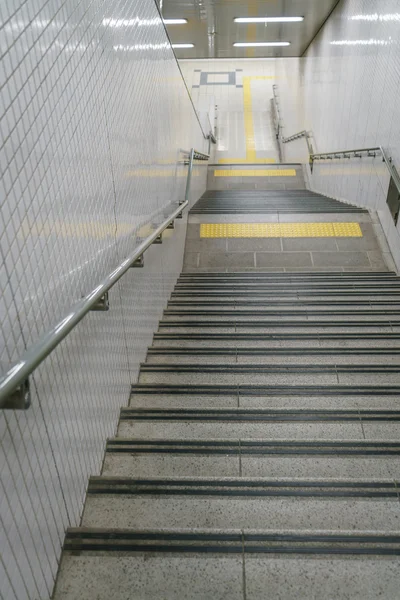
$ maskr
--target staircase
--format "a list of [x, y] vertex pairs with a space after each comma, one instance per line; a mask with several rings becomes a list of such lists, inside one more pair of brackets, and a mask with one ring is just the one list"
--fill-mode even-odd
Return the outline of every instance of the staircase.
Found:
[[305, 189], [284, 191], [274, 190], [270, 191], [236, 190], [207, 190], [191, 210], [191, 214], [223, 214], [228, 215], [245, 213], [250, 214], [284, 214], [311, 213], [316, 214], [353, 213], [367, 213], [365, 209], [349, 205]]
[[[221, 266], [219, 272], [200, 265], [181, 274], [150, 347], [127, 408], [122, 409], [117, 436], [108, 441], [102, 474], [91, 478], [81, 527], [68, 530], [55, 596], [55, 600], [163, 599], [295, 600], [398, 599], [400, 586], [400, 411], [396, 401], [400, 393], [400, 278], [384, 266], [375, 270], [368, 252], [378, 253], [369, 214], [347, 205], [308, 194], [257, 192], [247, 204], [234, 194], [208, 192], [192, 211], [188, 229], [187, 254], [201, 253], [205, 248]], [[356, 254], [367, 254], [368, 266], [346, 272], [348, 256], [332, 270], [290, 270], [281, 264], [285, 249], [273, 250], [272, 266], [233, 271], [229, 240], [200, 238], [200, 224], [214, 219], [209, 214], [240, 214], [244, 223], [251, 214], [270, 214], [274, 206], [276, 215], [282, 209], [304, 221], [311, 213], [329, 223], [342, 212], [363, 226], [363, 237], [347, 239]], [[302, 252], [309, 252], [349, 254], [345, 248], [329, 249], [330, 237], [303, 241]], [[246, 240], [245, 253], [267, 253], [261, 239]], [[278, 267], [274, 263], [278, 254], [282, 255]]]

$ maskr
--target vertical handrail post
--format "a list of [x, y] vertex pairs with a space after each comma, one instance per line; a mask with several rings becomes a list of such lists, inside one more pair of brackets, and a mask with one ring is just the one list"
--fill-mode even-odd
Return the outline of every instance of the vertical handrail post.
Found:
[[189, 199], [190, 191], [192, 174], [193, 168], [194, 152], [194, 148], [192, 148], [189, 155], [189, 166], [186, 185], [185, 196], [185, 202], [187, 201], [188, 203]]

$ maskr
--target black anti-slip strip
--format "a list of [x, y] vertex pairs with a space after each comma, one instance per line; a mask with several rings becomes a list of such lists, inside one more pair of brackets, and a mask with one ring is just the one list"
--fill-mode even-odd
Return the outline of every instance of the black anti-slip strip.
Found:
[[106, 451], [114, 453], [145, 454], [196, 455], [203, 455], [207, 456], [220, 455], [287, 456], [339, 456], [343, 457], [350, 456], [389, 456], [396, 457], [400, 456], [400, 443], [393, 442], [341, 441], [314, 441], [248, 440], [158, 440], [139, 440], [116, 438], [107, 442]]
[[393, 385], [377, 386], [368, 386], [332, 385], [328, 386], [318, 385], [233, 385], [226, 384], [218, 385], [207, 385], [183, 384], [179, 385], [169, 384], [132, 384], [131, 391], [135, 394], [151, 394], [160, 395], [164, 394], [185, 395], [212, 395], [277, 396], [390, 396], [396, 396], [400, 395], [400, 386]]
[[[215, 307], [217, 310], [220, 306], [224, 308], [229, 307], [265, 306], [265, 302], [263, 299], [249, 300], [227, 300], [222, 301], [214, 300], [174, 300], [169, 302], [167, 307], [172, 307], [173, 310], [178, 310], [174, 307], [194, 306]], [[400, 302], [395, 300], [359, 300], [350, 299], [346, 300], [330, 300], [328, 305], [333, 307], [340, 306], [347, 306], [352, 307], [367, 306], [372, 307], [379, 306], [398, 307]], [[326, 300], [283, 300], [272, 303], [273, 305], [287, 307], [304, 307], [327, 306]], [[320, 311], [315, 311], [317, 315]]]
[[224, 308], [208, 308], [204, 310], [199, 310], [193, 309], [189, 310], [167, 309], [164, 312], [164, 316], [188, 316], [186, 317], [201, 316], [207, 318], [210, 316], [230, 317], [255, 316], [259, 317], [272, 316], [282, 317], [293, 316], [301, 316], [305, 317], [312, 316], [316, 317], [323, 316], [357, 316], [362, 315], [371, 316], [400, 315], [400, 309], [395, 308], [379, 309], [371, 308], [367, 310], [356, 307], [353, 310], [349, 309], [324, 309], [314, 310], [307, 308], [300, 310], [286, 310], [260, 309], [256, 310], [252, 309], [242, 309], [232, 310]]
[[400, 411], [392, 410], [344, 410], [302, 409], [222, 409], [168, 409], [122, 408], [120, 416], [121, 420], [172, 421], [192, 421], [245, 422], [249, 421], [262, 422], [311, 422], [326, 421], [331, 422], [387, 421], [398, 422], [400, 418]]
[[400, 347], [365, 347], [343, 348], [339, 347], [323, 348], [314, 348], [304, 347], [286, 348], [225, 346], [227, 347], [187, 347], [162, 346], [158, 347], [150, 347], [147, 352], [149, 356], [160, 355], [185, 356], [189, 355], [198, 356], [217, 356], [222, 355], [245, 356], [302, 356], [349, 355], [395, 355], [400, 354]]
[[207, 373], [235, 373], [250, 374], [254, 373], [263, 374], [330, 374], [334, 373], [351, 374], [363, 373], [370, 374], [374, 373], [379, 374], [387, 374], [394, 373], [400, 375], [400, 365], [370, 364], [347, 365], [341, 364], [291, 365], [281, 364], [254, 364], [242, 363], [196, 364], [183, 363], [181, 364], [143, 363], [141, 366], [141, 372], [174, 373], [194, 373], [198, 374]]
[[400, 295], [400, 291], [398, 287], [393, 290], [389, 290], [382, 288], [371, 289], [343, 290], [336, 288], [332, 290], [291, 290], [285, 289], [272, 291], [268, 288], [262, 290], [258, 289], [251, 290], [234, 288], [230, 291], [222, 290], [217, 291], [213, 290], [182, 290], [176, 289], [171, 294], [171, 298], [183, 296], [198, 297], [204, 296], [221, 298], [222, 297], [248, 297], [261, 296], [267, 300], [287, 296], [299, 298], [308, 298], [313, 296], [324, 297], [337, 296], [335, 297], [350, 296], [352, 297], [365, 296], [371, 297], [375, 295], [379, 297], [383, 296], [397, 297]]
[[233, 271], [229, 273], [222, 271], [209, 273], [201, 271], [187, 271], [179, 275], [179, 279], [190, 279], [192, 276], [200, 279], [215, 279], [219, 280], [220, 277], [231, 278], [233, 279], [239, 277], [244, 279], [248, 278], [261, 277], [268, 279], [316, 279], [319, 277], [326, 279], [354, 279], [358, 281], [359, 279], [396, 278], [399, 276], [393, 271], [311, 271], [300, 273], [295, 272], [289, 273], [280, 273], [282, 272], [271, 273], [260, 271], [253, 273], [249, 271]]
[[266, 497], [270, 496], [342, 498], [398, 498], [398, 490], [394, 482], [345, 482], [294, 480], [281, 482], [272, 480], [257, 481], [244, 479], [232, 481], [220, 480], [181, 480], [167, 479], [161, 480], [122, 478], [92, 477], [89, 482], [88, 493], [92, 495], [104, 494], [121, 495], [164, 495], [168, 496], [177, 495], [191, 496]]
[[308, 321], [300, 320], [271, 321], [267, 320], [241, 320], [234, 319], [230, 320], [182, 320], [178, 321], [168, 320], [160, 320], [159, 324], [159, 328], [177, 328], [181, 327], [208, 328], [240, 327], [255, 328], [306, 328], [317, 327], [336, 328], [340, 327], [345, 328], [350, 328], [361, 327], [365, 328], [372, 327], [400, 327], [400, 321], [390, 320], [392, 319], [382, 320], [373, 320], [355, 321], [345, 320], [341, 321], [321, 320]]
[[351, 282], [345, 281], [307, 283], [296, 281], [273, 282], [261, 280], [249, 281], [248, 280], [240, 282], [236, 281], [228, 281], [220, 283], [220, 281], [213, 282], [205, 281], [191, 283], [187, 282], [177, 283], [174, 289], [176, 291], [186, 290], [191, 291], [234, 291], [238, 290], [259, 291], [294, 291], [303, 292], [336, 290], [337, 291], [348, 290], [354, 292], [360, 290], [372, 289], [397, 290], [400, 288], [400, 279], [389, 282], [385, 281], [355, 281]]
[[400, 536], [393, 535], [327, 534], [283, 534], [278, 532], [254, 533], [248, 531], [205, 533], [198, 532], [182, 533], [164, 531], [158, 532], [137, 532], [130, 530], [116, 530], [79, 528], [67, 530], [64, 546], [64, 550], [79, 552], [100, 552], [104, 551], [113, 552], [123, 551], [128, 552], [180, 552], [195, 553], [199, 552], [216, 553], [257, 553], [331, 555], [358, 555], [395, 556], [400, 555]]
[[229, 340], [233, 341], [238, 340], [255, 341], [260, 340], [269, 342], [274, 341], [293, 340], [297, 341], [306, 340], [366, 340], [396, 340], [400, 339], [400, 333], [390, 332], [381, 333], [379, 332], [360, 332], [356, 333], [344, 332], [340, 333], [330, 332], [326, 332], [310, 333], [306, 332], [292, 333], [261, 333], [249, 332], [245, 333], [235, 332], [220, 333], [214, 332], [205, 332], [199, 333], [193, 332], [189, 333], [161, 332], [154, 332], [154, 339], [185, 340]]

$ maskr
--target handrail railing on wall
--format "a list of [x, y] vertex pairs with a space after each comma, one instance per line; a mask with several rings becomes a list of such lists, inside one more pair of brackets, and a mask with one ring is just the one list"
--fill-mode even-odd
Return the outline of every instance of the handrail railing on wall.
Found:
[[274, 109], [274, 119], [275, 131], [276, 139], [279, 140], [280, 138], [280, 132], [282, 128], [282, 122], [280, 112], [278, 96], [278, 89], [276, 84], [273, 84], [272, 89], [273, 87], [273, 97], [272, 101]]
[[162, 241], [161, 237], [164, 230], [170, 227], [175, 218], [179, 218], [182, 212], [189, 204], [190, 185], [194, 160], [208, 160], [209, 156], [198, 151], [191, 149], [187, 163], [189, 167], [185, 198], [173, 212], [115, 269], [104, 278], [92, 291], [70, 308], [60, 321], [26, 350], [20, 358], [0, 379], [0, 408], [19, 409], [29, 409], [31, 399], [30, 397], [29, 376], [85, 316], [90, 310], [108, 310], [108, 290], [133, 266], [143, 266], [143, 255], [150, 245]]
[[310, 141], [311, 136], [309, 132], [305, 130], [301, 131], [286, 138], [282, 136], [281, 140], [283, 144], [289, 143], [298, 139], [300, 139], [304, 137], [306, 140], [308, 151], [310, 155], [314, 153], [313, 147]]
[[369, 157], [375, 158], [380, 155], [388, 170], [400, 195], [400, 177], [396, 168], [393, 164], [392, 157], [390, 157], [381, 145], [376, 147], [365, 148], [359, 149], [343, 150], [331, 152], [310, 154], [310, 161], [311, 173], [313, 170], [314, 162], [318, 160], [324, 160], [345, 159]]
[[283, 127], [283, 123], [280, 111], [279, 99], [278, 92], [278, 88], [277, 84], [272, 85], [273, 91], [273, 96], [272, 100], [273, 112], [273, 118], [275, 129], [275, 133], [278, 145], [279, 157], [281, 163], [283, 159], [282, 151], [280, 143], [286, 144], [302, 138], [304, 137], [306, 140], [309, 155], [313, 153], [313, 147], [310, 141], [311, 136], [309, 132], [305, 130], [299, 132], [287, 137], [282, 136]]

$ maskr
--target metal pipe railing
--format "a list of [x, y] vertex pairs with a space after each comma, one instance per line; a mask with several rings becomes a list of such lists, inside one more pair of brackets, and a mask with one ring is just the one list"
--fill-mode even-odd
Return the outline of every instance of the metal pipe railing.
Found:
[[280, 132], [282, 128], [282, 121], [280, 113], [279, 103], [278, 96], [278, 86], [274, 83], [272, 87], [273, 89], [273, 98], [272, 100], [274, 108], [275, 115], [274, 116], [274, 120], [276, 139], [279, 140], [280, 138]]
[[392, 157], [388, 156], [386, 152], [382, 146], [373, 147], [357, 149], [335, 151], [333, 152], [320, 153], [316, 154], [310, 153], [310, 163], [311, 173], [313, 170], [314, 162], [318, 160], [324, 160], [345, 159], [369, 157], [374, 158], [378, 156], [381, 156], [400, 195], [400, 177], [396, 168], [393, 164]]
[[310, 141], [311, 136], [309, 132], [305, 130], [301, 131], [286, 138], [282, 136], [281, 140], [283, 144], [289, 143], [302, 138], [304, 137], [306, 140], [309, 155], [313, 154], [313, 147]]
[[71, 307], [58, 323], [49, 330], [24, 352], [20, 358], [0, 379], [0, 408], [19, 409], [29, 409], [31, 399], [30, 395], [29, 376], [41, 363], [60, 343], [85, 316], [90, 310], [108, 310], [107, 294], [111, 287], [133, 266], [143, 266], [143, 255], [150, 245], [161, 241], [162, 234], [189, 204], [190, 185], [194, 159], [203, 160], [208, 160], [209, 156], [192, 149], [189, 155], [189, 169], [185, 200], [133, 251], [131, 255], [127, 258], [115, 269], [110, 273], [87, 295]]

